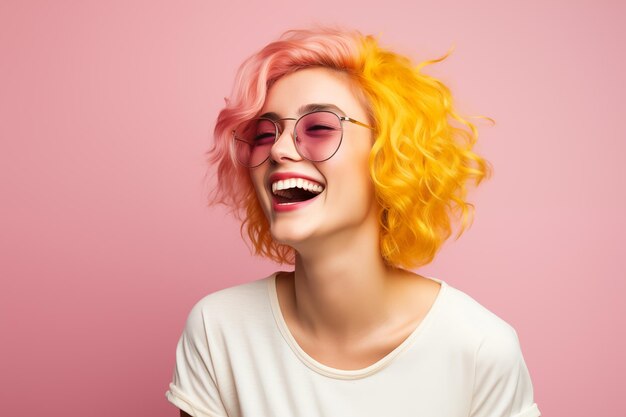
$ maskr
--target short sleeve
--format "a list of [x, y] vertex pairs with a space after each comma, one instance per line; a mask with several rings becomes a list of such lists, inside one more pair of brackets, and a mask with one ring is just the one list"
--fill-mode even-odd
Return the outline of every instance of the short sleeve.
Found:
[[188, 317], [182, 334], [178, 342], [176, 350], [176, 361], [172, 381], [169, 385], [169, 389], [165, 395], [170, 402], [193, 417], [227, 417], [217, 386], [214, 367], [211, 358], [203, 311], [199, 302], [192, 309]]
[[513, 328], [508, 326], [505, 331], [490, 335], [485, 338], [477, 349], [475, 357], [475, 375], [472, 404], [470, 417], [537, 417], [541, 414], [534, 400], [533, 388], [530, 376], [523, 357], [517, 334]]

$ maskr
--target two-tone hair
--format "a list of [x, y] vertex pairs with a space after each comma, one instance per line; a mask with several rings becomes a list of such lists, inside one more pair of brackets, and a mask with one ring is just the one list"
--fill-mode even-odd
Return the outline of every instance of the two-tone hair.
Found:
[[415, 65], [407, 57], [382, 47], [374, 37], [335, 28], [323, 28], [307, 30], [290, 30], [245, 61], [238, 70], [232, 94], [218, 116], [214, 132], [214, 145], [207, 153], [210, 169], [216, 169], [217, 181], [209, 202], [226, 204], [241, 221], [242, 236], [246, 232], [253, 245], [255, 253], [281, 263], [294, 263], [294, 249], [273, 240], [267, 220], [257, 198], [247, 169], [237, 163], [231, 147], [232, 131], [243, 122], [258, 115], [264, 104], [268, 90], [276, 80], [297, 70], [310, 67], [324, 67], [346, 73], [357, 98], [368, 112], [369, 122], [376, 128], [375, 139], [369, 157], [369, 169], [379, 207], [381, 257], [390, 265], [411, 268], [429, 263], [446, 239], [450, 237], [455, 220], [461, 221], [457, 237], [468, 227], [473, 215], [473, 205], [466, 199], [469, 182], [477, 185], [491, 173], [488, 162], [472, 151], [478, 136], [476, 126], [455, 112], [450, 90], [439, 80], [422, 72], [423, 67], [446, 58], [428, 61]]

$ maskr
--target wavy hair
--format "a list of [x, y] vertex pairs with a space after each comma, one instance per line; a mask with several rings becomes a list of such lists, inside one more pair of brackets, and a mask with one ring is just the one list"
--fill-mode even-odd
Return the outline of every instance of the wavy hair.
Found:
[[214, 144], [207, 154], [209, 166], [217, 175], [217, 183], [209, 198], [210, 204], [223, 203], [242, 221], [241, 234], [247, 233], [256, 254], [278, 262], [292, 264], [295, 258], [294, 249], [273, 240], [268, 223], [256, 195], [247, 169], [237, 164], [231, 145], [233, 128], [258, 114], [264, 104], [268, 88], [281, 77], [303, 68], [321, 66], [346, 73], [353, 84], [353, 90], [368, 112], [370, 120], [376, 128], [375, 140], [369, 156], [369, 169], [379, 207], [380, 249], [383, 259], [390, 265], [412, 268], [430, 263], [443, 243], [451, 236], [454, 221], [460, 220], [459, 237], [472, 221], [474, 208], [466, 199], [469, 182], [477, 185], [491, 173], [488, 162], [472, 150], [478, 137], [476, 126], [459, 115], [454, 109], [450, 90], [440, 81], [422, 72], [424, 66], [443, 60], [448, 56], [414, 65], [409, 58], [382, 47], [374, 37], [354, 31], [326, 27], [306, 30], [290, 30], [247, 59], [238, 70], [232, 93], [218, 116], [214, 131]]

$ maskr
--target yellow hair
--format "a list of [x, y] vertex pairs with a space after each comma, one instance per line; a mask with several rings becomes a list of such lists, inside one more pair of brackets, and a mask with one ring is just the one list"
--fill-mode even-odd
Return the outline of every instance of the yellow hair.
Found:
[[431, 262], [439, 248], [450, 235], [454, 218], [460, 218], [461, 225], [457, 238], [470, 225], [474, 206], [466, 200], [467, 182], [472, 180], [476, 186], [490, 173], [488, 163], [471, 150], [478, 137], [476, 126], [458, 115], [452, 107], [452, 96], [448, 88], [440, 81], [421, 72], [423, 66], [444, 60], [447, 56], [415, 66], [405, 57], [381, 48], [373, 38], [368, 36], [363, 41], [361, 61], [363, 67], [356, 79], [367, 96], [377, 131], [377, 137], [370, 154], [370, 171], [380, 206], [380, 221], [382, 228], [380, 239], [381, 254], [388, 263], [411, 268]]

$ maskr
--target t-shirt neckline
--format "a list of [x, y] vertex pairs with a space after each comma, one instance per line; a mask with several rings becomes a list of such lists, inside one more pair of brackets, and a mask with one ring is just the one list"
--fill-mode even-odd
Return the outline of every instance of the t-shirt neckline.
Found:
[[448, 284], [444, 281], [440, 279], [431, 277], [425, 277], [441, 284], [440, 289], [432, 305], [426, 314], [417, 326], [403, 342], [385, 356], [376, 362], [364, 368], [355, 370], [346, 370], [330, 367], [319, 362], [304, 351], [299, 345], [293, 336], [286, 323], [279, 304], [276, 287], [276, 278], [278, 273], [283, 271], [278, 271], [269, 276], [267, 282], [270, 302], [273, 315], [278, 328], [281, 334], [296, 356], [308, 367], [314, 371], [325, 376], [338, 379], [357, 379], [366, 377], [375, 373], [392, 363], [395, 358], [413, 344], [418, 337], [431, 322], [442, 304], [442, 299], [447, 292]]

